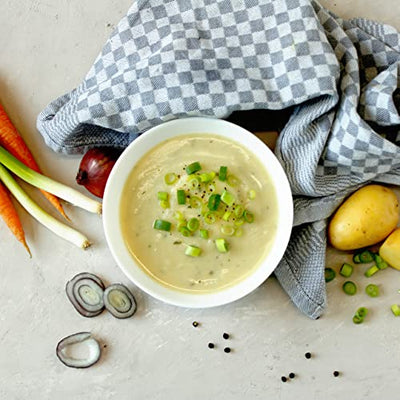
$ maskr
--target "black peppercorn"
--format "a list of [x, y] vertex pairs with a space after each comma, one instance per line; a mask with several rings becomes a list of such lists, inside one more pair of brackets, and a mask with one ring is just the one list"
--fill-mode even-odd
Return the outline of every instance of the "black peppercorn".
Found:
[[340, 375], [339, 371], [334, 371], [333, 374], [336, 378], [337, 377]]
[[225, 339], [229, 339], [229, 337], [230, 337], [228, 333], [223, 333], [223, 338]]
[[281, 379], [282, 382], [287, 382], [287, 378], [284, 376], [282, 376]]
[[199, 323], [197, 321], [193, 321], [192, 323], [193, 327], [198, 327]]
[[225, 347], [224, 350], [225, 353], [230, 353], [231, 351], [232, 350], [228, 347]]
[[208, 343], [208, 348], [213, 349], [215, 346], [213, 343]]
[[296, 374], [295, 376], [295, 373], [291, 372], [289, 375], [290, 380], [291, 379], [295, 378]]
[[311, 354], [312, 353], [308, 352], [306, 353], [305, 354], [305, 358], [310, 359], [311, 358]]

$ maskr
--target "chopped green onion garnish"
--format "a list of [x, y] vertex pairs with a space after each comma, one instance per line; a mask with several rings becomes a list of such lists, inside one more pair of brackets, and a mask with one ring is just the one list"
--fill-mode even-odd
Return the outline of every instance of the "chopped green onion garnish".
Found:
[[170, 198], [169, 197], [168, 193], [163, 191], [159, 191], [157, 194], [157, 196], [158, 200], [165, 201], [166, 201]]
[[325, 272], [324, 270], [325, 276], [325, 282], [329, 282], [333, 280], [336, 276], [336, 272], [331, 268], [325, 268]]
[[200, 232], [200, 237], [204, 239], [208, 239], [209, 238], [209, 234], [208, 230], [204, 229], [200, 229], [199, 234]]
[[250, 200], [254, 200], [256, 197], [256, 191], [252, 189], [252, 191], [251, 189], [248, 193], [248, 197]]
[[234, 223], [236, 225], [234, 226], [239, 226], [243, 225], [245, 221], [244, 218], [238, 218], [240, 219], [236, 219]]
[[377, 254], [374, 254], [374, 257], [376, 265], [380, 270], [385, 269], [389, 266], [388, 265], [382, 258], [382, 257]]
[[178, 211], [175, 211], [174, 216], [175, 219], [179, 221], [182, 220], [184, 220], [184, 216], [182, 212]]
[[178, 178], [176, 174], [174, 173], [167, 173], [164, 177], [164, 181], [167, 185], [171, 185], [175, 183], [176, 182]]
[[339, 272], [340, 274], [341, 275], [345, 277], [349, 277], [351, 276], [353, 272], [353, 268], [350, 264], [346, 263], [344, 263], [341, 268]]
[[378, 297], [379, 295], [379, 287], [377, 285], [373, 284], [370, 284], [366, 286], [365, 290], [367, 294], [371, 297]]
[[221, 238], [215, 240], [215, 243], [218, 251], [222, 253], [226, 253], [228, 250], [228, 244], [225, 239]]
[[235, 198], [232, 194], [225, 190], [222, 192], [221, 199], [222, 201], [229, 206], [231, 207], [235, 200]]
[[186, 167], [186, 171], [188, 175], [194, 174], [194, 173], [199, 171], [201, 170], [201, 166], [199, 162], [194, 162]]
[[400, 316], [400, 309], [399, 305], [395, 304], [394, 303], [391, 307], [392, 312], [396, 317], [399, 316]]
[[249, 223], [253, 223], [254, 221], [254, 213], [253, 215], [250, 211], [246, 210], [245, 210], [243, 215], [246, 222]]
[[346, 281], [343, 285], [342, 287], [344, 292], [349, 295], [355, 295], [357, 291], [357, 288], [355, 283], [351, 281]]
[[200, 224], [198, 219], [196, 218], [192, 218], [188, 221], [187, 226], [187, 228], [192, 232], [194, 232], [199, 228]]
[[215, 178], [216, 174], [215, 172], [212, 172], [208, 173], [204, 173], [200, 174], [200, 179], [202, 183], [206, 183], [211, 181]]
[[358, 253], [354, 255], [353, 258], [353, 262], [357, 264], [361, 263], [360, 258], [360, 253], [359, 255]]
[[212, 194], [209, 199], [208, 202], [208, 207], [210, 211], [214, 211], [217, 210], [221, 200], [221, 195], [217, 194]]
[[165, 209], [169, 208], [170, 206], [170, 204], [168, 200], [161, 200], [159, 203], [162, 208]]
[[227, 181], [228, 185], [233, 186], [231, 187], [236, 187], [240, 182], [240, 181], [237, 177], [233, 175], [230, 175], [227, 177]]
[[218, 177], [220, 181], [225, 181], [227, 177], [227, 167], [225, 166], [221, 166], [219, 171], [219, 175]]
[[180, 189], [178, 190], [177, 191], [177, 203], [180, 205], [184, 205], [186, 202], [186, 195], [184, 190]]
[[191, 196], [189, 202], [191, 207], [196, 209], [201, 207], [203, 205], [202, 201], [199, 197], [195, 196]]
[[226, 211], [223, 216], [222, 218], [224, 221], [228, 221], [230, 216], [231, 216], [232, 212], [230, 211]]
[[360, 324], [365, 320], [358, 315], [356, 313], [353, 317], [353, 323], [358, 324]]
[[166, 231], [170, 231], [171, 227], [171, 223], [167, 221], [163, 220], [156, 219], [154, 222], [153, 227], [154, 229]]
[[178, 228], [178, 230], [184, 237], [188, 237], [191, 236], [191, 232], [186, 226], [182, 226]]
[[192, 257], [196, 257], [200, 256], [201, 252], [202, 252], [201, 248], [192, 245], [188, 245], [185, 251], [185, 254]]
[[374, 254], [368, 250], [366, 250], [359, 254], [360, 263], [369, 263], [374, 261]]
[[211, 212], [206, 212], [203, 217], [206, 224], [211, 224], [215, 223], [216, 219], [216, 215], [215, 214]]
[[245, 210], [243, 206], [241, 205], [236, 205], [235, 208], [234, 212], [236, 217], [239, 218], [241, 218], [243, 215]]
[[235, 228], [233, 226], [229, 225], [222, 225], [220, 229], [221, 233], [225, 234], [223, 235], [232, 236], [235, 232]]
[[371, 277], [373, 275], [380, 270], [379, 269], [376, 265], [373, 266], [369, 268], [369, 269], [365, 271], [364, 275], [367, 277]]
[[361, 307], [356, 311], [356, 315], [357, 315], [363, 319], [364, 319], [368, 312], [368, 309], [365, 307]]
[[237, 228], [235, 231], [235, 236], [237, 237], [241, 237], [243, 234], [243, 229], [241, 228]]
[[191, 188], [194, 189], [196, 189], [200, 187], [201, 182], [199, 176], [195, 175], [189, 175], [189, 177], [187, 178]]

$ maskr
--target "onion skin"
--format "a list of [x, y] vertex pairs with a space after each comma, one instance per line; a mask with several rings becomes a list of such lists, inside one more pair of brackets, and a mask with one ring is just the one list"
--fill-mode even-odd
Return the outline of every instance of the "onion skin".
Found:
[[80, 163], [78, 172], [76, 177], [76, 181], [79, 185], [83, 185], [88, 191], [97, 197], [103, 198], [106, 184], [109, 175], [115, 163], [123, 151], [117, 148], [105, 147], [96, 147], [88, 150], [84, 155]]

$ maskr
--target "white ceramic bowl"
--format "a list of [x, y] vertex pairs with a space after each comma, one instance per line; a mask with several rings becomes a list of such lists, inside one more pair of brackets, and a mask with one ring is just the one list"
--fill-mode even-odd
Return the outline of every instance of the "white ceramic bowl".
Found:
[[[267, 146], [252, 133], [234, 124], [218, 119], [191, 117], [169, 121], [147, 131], [129, 145], [119, 158], [110, 175], [107, 183], [103, 200], [103, 221], [106, 239], [112, 254], [119, 266], [131, 281], [144, 291], [158, 299], [174, 305], [193, 308], [203, 308], [221, 305], [234, 301], [250, 293], [266, 280], [273, 271], [281, 259], [287, 246], [291, 232], [293, 216], [293, 207], [291, 191], [285, 174], [279, 162]], [[211, 134], [226, 137], [239, 143], [253, 153], [264, 165], [273, 181], [278, 199], [278, 227], [275, 239], [270, 252], [251, 275], [234, 286], [214, 293], [198, 294], [192, 294], [171, 289], [155, 281], [138, 266], [126, 247], [121, 233], [119, 205], [124, 185], [132, 169], [141, 157], [156, 145], [165, 140], [174, 137], [188, 134]]]

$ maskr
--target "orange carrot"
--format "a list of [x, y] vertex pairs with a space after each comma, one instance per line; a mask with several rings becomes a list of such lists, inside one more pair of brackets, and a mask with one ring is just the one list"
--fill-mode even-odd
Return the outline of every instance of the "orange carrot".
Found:
[[[4, 109], [0, 103], [0, 144], [5, 148], [13, 155], [26, 165], [37, 172], [41, 173], [41, 172], [32, 154], [21, 136], [9, 118]], [[69, 220], [58, 198], [50, 193], [43, 190], [41, 190], [44, 195], [55, 208], [68, 220]]]
[[20, 220], [16, 210], [9, 194], [7, 190], [0, 181], [0, 215], [3, 219], [9, 228], [15, 236], [24, 246], [28, 252], [30, 256], [32, 256], [29, 248], [26, 242], [24, 231]]

